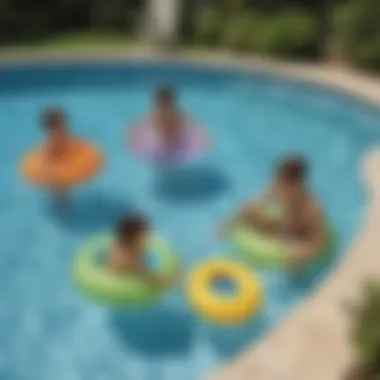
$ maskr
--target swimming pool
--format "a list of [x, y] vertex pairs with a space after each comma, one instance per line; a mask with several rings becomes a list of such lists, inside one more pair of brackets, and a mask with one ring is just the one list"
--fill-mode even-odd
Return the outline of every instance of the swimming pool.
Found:
[[[365, 200], [357, 169], [362, 154], [379, 140], [378, 124], [379, 112], [353, 100], [322, 89], [264, 76], [200, 68], [143, 64], [115, 64], [4, 68], [0, 70], [0, 172], [2, 177], [0, 191], [0, 378], [15, 380], [132, 379], [195, 380], [240, 352], [256, 338], [281, 321], [297, 303], [309, 293], [310, 287], [295, 286], [284, 274], [264, 272], [260, 273], [268, 295], [262, 316], [245, 326], [227, 329], [216, 328], [198, 319], [188, 307], [181, 290], [173, 290], [161, 303], [143, 311], [116, 312], [92, 303], [77, 292], [71, 277], [71, 266], [76, 251], [83, 241], [107, 229], [124, 210], [139, 209], [149, 214], [156, 229], [174, 243], [186, 269], [210, 256], [224, 253], [227, 247], [215, 237], [215, 225], [243, 202], [261, 191], [269, 179], [272, 165], [281, 154], [299, 152], [308, 157], [312, 165], [311, 185], [320, 198], [339, 237], [337, 251], [337, 261], [357, 230]], [[36, 144], [41, 136], [39, 125], [39, 111], [50, 103], [61, 106], [68, 110], [73, 127], [79, 134], [96, 142], [107, 153], [107, 169], [98, 179], [76, 192], [73, 211], [63, 219], [54, 215], [44, 194], [27, 187], [17, 173], [17, 165], [23, 153]], [[148, 110], [151, 90], [161, 82], [171, 82], [178, 88], [184, 108], [206, 126], [213, 139], [213, 150], [209, 155], [173, 177], [160, 175], [125, 150], [124, 137], [125, 127]]]

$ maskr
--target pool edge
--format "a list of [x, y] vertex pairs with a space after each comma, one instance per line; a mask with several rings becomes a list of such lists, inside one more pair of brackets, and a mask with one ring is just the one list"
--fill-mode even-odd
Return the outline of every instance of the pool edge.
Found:
[[244, 380], [251, 379], [253, 374], [259, 379], [270, 380], [340, 380], [353, 362], [354, 356], [349, 340], [350, 316], [344, 306], [347, 302], [354, 302], [359, 299], [362, 288], [362, 284], [371, 279], [380, 278], [380, 242], [378, 230], [380, 223], [380, 177], [378, 171], [380, 164], [380, 153], [378, 150], [368, 154], [363, 161], [363, 168], [362, 173], [370, 195], [370, 201], [368, 205], [368, 211], [361, 230], [358, 234], [345, 257], [338, 267], [319, 286], [315, 293], [305, 302], [295, 309], [285, 321], [276, 327], [261, 341], [249, 349], [240, 357], [209, 379], [216, 380], [225, 380], [233, 378]]
[[326, 63], [319, 63], [279, 60], [251, 55], [245, 56], [235, 56], [222, 51], [212, 52], [201, 50], [182, 50], [176, 53], [166, 54], [145, 46], [132, 47], [127, 45], [125, 48], [101, 47], [80, 48], [76, 47], [68, 48], [11, 48], [0, 51], [0, 67], [14, 64], [31, 65], [37, 65], [45, 63], [57, 64], [68, 63], [137, 62], [142, 60], [154, 62], [200, 65], [207, 68], [241, 70], [263, 73], [278, 77], [321, 86], [347, 95], [359, 101], [369, 103], [376, 107], [380, 107], [380, 76], [372, 76], [363, 72], [351, 70], [350, 68]]

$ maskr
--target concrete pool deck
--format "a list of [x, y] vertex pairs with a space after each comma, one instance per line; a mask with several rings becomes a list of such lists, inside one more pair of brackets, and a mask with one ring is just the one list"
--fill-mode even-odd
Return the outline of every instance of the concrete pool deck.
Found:
[[[250, 380], [254, 378], [260, 380], [340, 380], [352, 362], [353, 356], [348, 339], [349, 317], [344, 309], [344, 303], [357, 300], [360, 295], [363, 283], [372, 278], [380, 279], [380, 235], [378, 231], [380, 224], [380, 150], [369, 153], [363, 160], [362, 167], [363, 180], [368, 190], [368, 205], [362, 227], [342, 261], [310, 295], [307, 300], [293, 310], [286, 320], [275, 328], [259, 342], [247, 348], [246, 352], [211, 376], [209, 380]], [[143, 60], [176, 62], [213, 67], [250, 70], [321, 85], [340, 91], [376, 106], [380, 108], [380, 78], [372, 77], [344, 68], [320, 64], [290, 63], [250, 57], [236, 57], [223, 53], [195, 51], [187, 51], [168, 56], [143, 47], [129, 48], [111, 48], [105, 49], [92, 48], [88, 49], [71, 48], [67, 49], [10, 49], [0, 52], [0, 66], [21, 63], [34, 64], [54, 62], [97, 62]]]

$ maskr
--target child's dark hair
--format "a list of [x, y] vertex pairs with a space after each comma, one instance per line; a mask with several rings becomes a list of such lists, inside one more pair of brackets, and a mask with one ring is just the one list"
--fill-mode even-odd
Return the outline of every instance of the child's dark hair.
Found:
[[44, 128], [46, 129], [50, 129], [60, 124], [64, 124], [66, 121], [66, 117], [63, 111], [60, 109], [56, 107], [50, 107], [46, 109], [45, 109], [42, 114], [42, 123]]
[[164, 85], [157, 88], [155, 96], [158, 103], [173, 103], [175, 100], [175, 92], [173, 88], [169, 85]]
[[123, 218], [119, 220], [116, 226], [116, 238], [121, 242], [130, 242], [134, 240], [138, 236], [143, 233], [147, 231], [148, 227], [148, 223], [143, 217], [135, 215], [136, 216], [128, 216]]
[[299, 181], [303, 181], [307, 177], [308, 171], [308, 166], [306, 160], [301, 157], [297, 156], [292, 156], [283, 160], [280, 164], [278, 168], [278, 173], [281, 178], [291, 182]]

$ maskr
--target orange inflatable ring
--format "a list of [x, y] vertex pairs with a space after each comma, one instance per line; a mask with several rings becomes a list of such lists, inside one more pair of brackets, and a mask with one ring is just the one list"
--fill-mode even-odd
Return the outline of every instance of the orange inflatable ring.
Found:
[[44, 186], [48, 187], [53, 185], [60, 188], [69, 188], [89, 180], [95, 176], [99, 172], [102, 167], [103, 161], [102, 155], [98, 148], [86, 142], [76, 141], [72, 145], [63, 156], [48, 164], [46, 162], [42, 148], [38, 148], [26, 155], [21, 164], [21, 171], [26, 180], [32, 184], [38, 186]]

